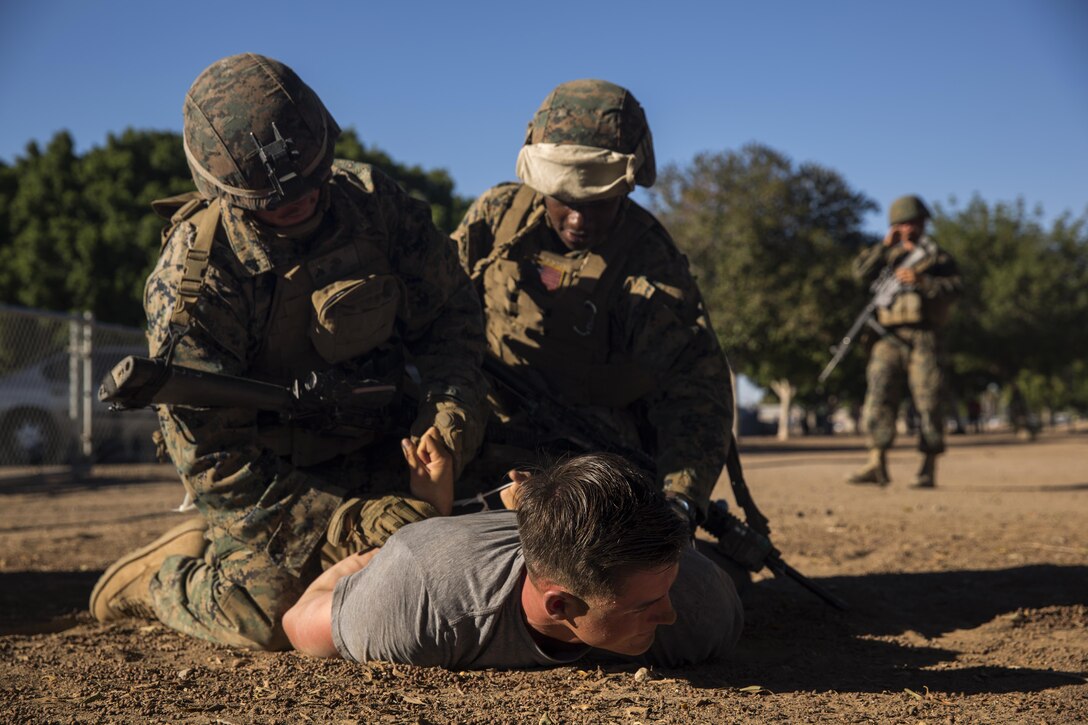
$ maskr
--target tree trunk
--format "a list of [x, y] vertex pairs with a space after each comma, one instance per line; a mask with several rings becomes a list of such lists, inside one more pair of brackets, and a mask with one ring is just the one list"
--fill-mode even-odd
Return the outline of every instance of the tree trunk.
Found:
[[778, 440], [788, 440], [790, 436], [790, 411], [792, 404], [792, 399], [796, 389], [790, 384], [789, 380], [783, 379], [771, 382], [771, 388], [780, 401], [780, 406], [779, 421], [777, 435]]

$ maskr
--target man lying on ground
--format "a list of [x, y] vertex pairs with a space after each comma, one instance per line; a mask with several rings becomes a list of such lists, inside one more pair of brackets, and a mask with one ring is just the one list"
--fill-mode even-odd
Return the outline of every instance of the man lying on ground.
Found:
[[[310, 655], [455, 668], [516, 668], [568, 664], [595, 648], [664, 666], [680, 666], [722, 657], [731, 651], [742, 629], [742, 607], [730, 578], [691, 546], [689, 525], [669, 505], [663, 493], [643, 473], [618, 457], [593, 453], [570, 459], [534, 476], [517, 476], [516, 509], [423, 520], [398, 530], [381, 549], [351, 556], [319, 576], [283, 618], [284, 629], [295, 648]], [[452, 485], [452, 477], [441, 472], [442, 460], [427, 465], [434, 475], [436, 493]]]

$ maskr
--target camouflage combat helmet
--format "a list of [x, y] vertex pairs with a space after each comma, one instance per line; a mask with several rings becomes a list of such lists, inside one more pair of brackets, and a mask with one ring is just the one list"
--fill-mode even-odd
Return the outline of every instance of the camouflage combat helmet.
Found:
[[545, 143], [562, 144], [566, 143], [605, 149], [626, 154], [642, 153], [643, 161], [635, 176], [636, 183], [645, 187], [652, 186], [656, 178], [656, 168], [651, 133], [642, 107], [629, 91], [615, 84], [603, 80], [585, 79], [566, 82], [556, 87], [544, 100], [528, 127], [525, 144]]
[[240, 54], [216, 61], [199, 75], [187, 93], [184, 106], [183, 147], [198, 191], [207, 198], [223, 197], [235, 206], [252, 210], [269, 209], [318, 187], [330, 173], [335, 143], [341, 130], [316, 94], [289, 67], [273, 59], [253, 54]]
[[892, 204], [889, 210], [889, 225], [905, 223], [917, 219], [929, 219], [931, 215], [928, 209], [920, 197], [913, 195], [906, 195], [895, 200]]

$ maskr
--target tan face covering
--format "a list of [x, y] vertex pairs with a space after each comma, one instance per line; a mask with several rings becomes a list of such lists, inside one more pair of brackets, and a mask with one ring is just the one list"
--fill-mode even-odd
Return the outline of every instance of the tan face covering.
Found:
[[624, 154], [606, 149], [570, 144], [555, 144], [542, 143], [523, 146], [518, 155], [516, 172], [521, 181], [542, 194], [562, 200], [588, 202], [628, 194], [635, 189], [635, 176], [643, 161], [641, 154]]

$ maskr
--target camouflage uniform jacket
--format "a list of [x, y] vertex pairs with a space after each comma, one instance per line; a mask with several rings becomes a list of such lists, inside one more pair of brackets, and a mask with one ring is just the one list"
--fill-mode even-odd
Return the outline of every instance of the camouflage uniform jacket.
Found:
[[[886, 327], [893, 328], [938, 329], [946, 321], [952, 304], [962, 292], [962, 280], [958, 266], [953, 257], [930, 238], [924, 237], [922, 243], [933, 245], [936, 251], [931, 257], [915, 267], [918, 274], [915, 289], [899, 294], [889, 310], [878, 310], [878, 321]], [[898, 260], [909, 253], [900, 245], [885, 246], [879, 243], [862, 251], [854, 261], [854, 277], [861, 282], [869, 285], [887, 266], [895, 266]]]
[[[403, 284], [394, 334], [421, 377], [423, 395], [458, 389], [466, 399], [460, 406], [467, 420], [461, 456], [472, 457], [484, 424], [478, 412], [485, 384], [478, 369], [484, 349], [480, 304], [458, 263], [448, 238], [432, 225], [429, 206], [406, 195], [391, 179], [366, 164], [337, 161], [326, 189], [328, 207], [320, 227], [307, 241], [268, 240], [257, 232], [248, 215], [223, 203], [221, 220], [189, 331], [176, 343], [175, 363], [221, 374], [247, 376], [276, 320], [269, 320], [281, 275], [336, 242], [363, 237], [387, 257], [379, 262]], [[257, 412], [239, 409], [197, 409], [180, 406], [159, 406], [159, 415], [167, 447], [182, 479], [208, 523], [254, 549], [265, 550], [273, 561], [297, 573], [323, 537], [330, 516], [354, 478], [300, 467], [261, 444]], [[194, 224], [183, 219], [164, 232], [164, 250], [144, 289], [150, 350], [157, 355], [166, 344], [186, 250], [194, 238]], [[421, 403], [414, 431], [420, 432], [433, 421], [440, 403]], [[306, 337], [297, 344], [312, 353], [312, 342]]]
[[[637, 239], [611, 237], [597, 246], [619, 244], [610, 264], [619, 266], [618, 275], [608, 270], [607, 300], [600, 314], [607, 314], [606, 362], [634, 363], [648, 374], [646, 389], [622, 409], [583, 404], [585, 397], [567, 396], [566, 403], [600, 422], [604, 435], [619, 435], [625, 445], [641, 448], [655, 457], [658, 478], [664, 490], [684, 494], [704, 510], [722, 468], [729, 445], [733, 409], [729, 367], [712, 328], [701, 297], [686, 260], [663, 227], [647, 211], [626, 199], [615, 229], [638, 229]], [[536, 266], [542, 240], [552, 239], [553, 249], [569, 259], [581, 253], [566, 251], [548, 224], [541, 197], [537, 194], [513, 239], [522, 241], [497, 240], [496, 235], [521, 186], [505, 183], [486, 191], [472, 206], [453, 236], [458, 245], [461, 263], [482, 295], [490, 353], [503, 360], [495, 332], [497, 315], [499, 328], [516, 329], [527, 320], [555, 317], [547, 310], [534, 309], [513, 313], [495, 303], [497, 295], [484, 286], [509, 287], [514, 280], [498, 278], [488, 268], [514, 269], [508, 263], [515, 262], [522, 287], [532, 286], [536, 300], [547, 294], [541, 267]], [[574, 347], [560, 354], [566, 372], [593, 369]], [[550, 372], [514, 366], [515, 371], [541, 385]], [[543, 348], [560, 343], [546, 331], [531, 343]], [[517, 305], [531, 306], [523, 293]], [[633, 440], [628, 432], [632, 427], [638, 431]], [[565, 397], [550, 384], [550, 392]]]

